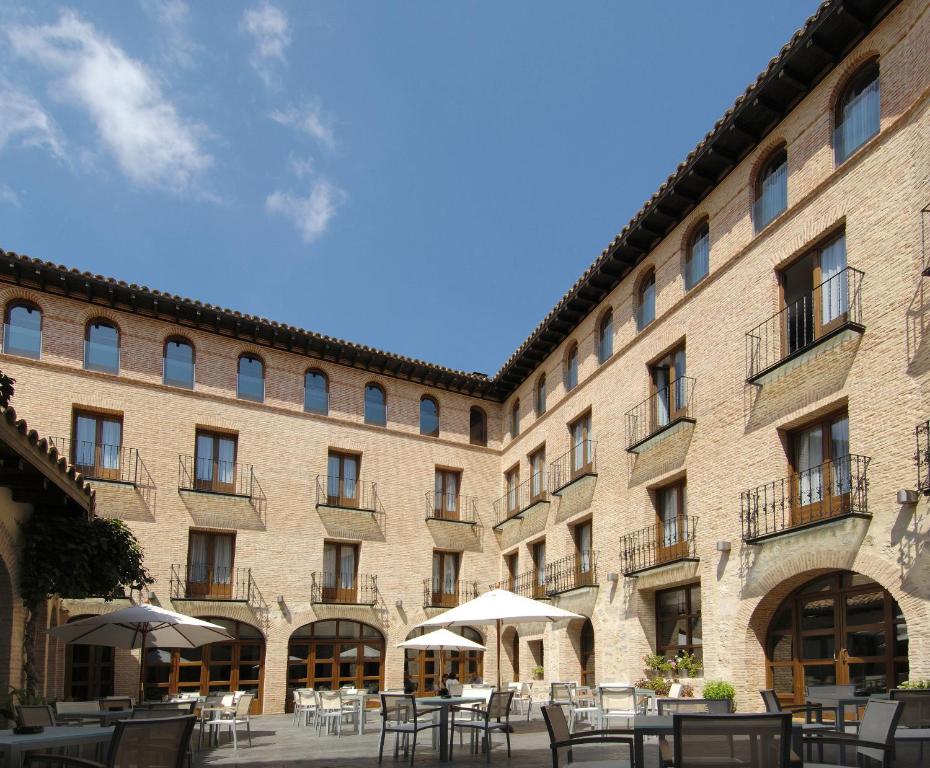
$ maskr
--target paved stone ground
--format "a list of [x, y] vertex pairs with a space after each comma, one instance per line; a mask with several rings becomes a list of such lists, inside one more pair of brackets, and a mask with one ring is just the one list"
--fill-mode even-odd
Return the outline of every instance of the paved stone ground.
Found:
[[[244, 737], [236, 753], [226, 735], [218, 748], [206, 748], [196, 754], [195, 768], [230, 768], [234, 766], [253, 766], [259, 768], [375, 768], [378, 764], [378, 716], [372, 709], [368, 715], [366, 735], [358, 736], [347, 727], [340, 738], [334, 735], [317, 735], [314, 728], [295, 726], [290, 715], [269, 715], [252, 718], [253, 744], [251, 749]], [[512, 768], [546, 767], [551, 765], [548, 735], [540, 717], [535, 714], [529, 722], [519, 717], [513, 718], [514, 732], [511, 736], [512, 756], [508, 760], [504, 737], [496, 733], [492, 738], [491, 765]], [[469, 754], [468, 742], [460, 749], [456, 738], [452, 764], [440, 764], [437, 752], [432, 749], [429, 733], [422, 733], [414, 762], [414, 766], [486, 766], [485, 756]], [[616, 759], [618, 768], [627, 768], [627, 750], [620, 744], [611, 748], [592, 745], [575, 749], [575, 760], [580, 768], [584, 761]], [[926, 745], [923, 763], [919, 760], [916, 746], [904, 748], [898, 755], [893, 768], [927, 768], [930, 764], [930, 745]], [[389, 736], [385, 743], [384, 767], [408, 765], [401, 756], [396, 763], [393, 758], [393, 737]], [[658, 749], [646, 742], [646, 768], [659, 768]]]

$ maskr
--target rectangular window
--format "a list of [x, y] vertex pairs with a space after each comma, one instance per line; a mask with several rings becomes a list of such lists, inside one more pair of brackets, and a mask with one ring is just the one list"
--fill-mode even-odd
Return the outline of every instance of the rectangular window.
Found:
[[534, 503], [544, 498], [546, 490], [545, 473], [545, 446], [530, 454], [529, 459], [531, 472], [530, 493], [530, 504]]
[[698, 661], [702, 660], [701, 600], [700, 583], [656, 592], [655, 600], [657, 636], [656, 652], [672, 659], [684, 652], [692, 653], [697, 657]]
[[456, 552], [450, 552], [434, 550], [432, 564], [432, 605], [437, 606], [453, 607], [457, 605], [459, 596], [458, 579], [460, 560], [460, 554]]
[[791, 526], [799, 525], [840, 514], [848, 508], [852, 482], [848, 414], [844, 411], [790, 432], [788, 438], [791, 467]]
[[546, 548], [545, 539], [533, 544], [531, 549], [533, 561], [533, 569], [534, 573], [533, 586], [533, 598], [545, 597], [546, 593]]
[[324, 542], [323, 597], [324, 602], [347, 603], [357, 603], [357, 576], [358, 554], [359, 548], [357, 544], [338, 542]]
[[593, 444], [591, 438], [591, 416], [590, 412], [571, 423], [570, 428], [572, 446], [571, 469], [572, 479], [591, 472], [593, 468]]
[[75, 410], [73, 418], [71, 459], [76, 468], [86, 476], [93, 479], [110, 480], [120, 480], [122, 444], [122, 415], [106, 415], [85, 411]]
[[576, 586], [594, 584], [594, 556], [592, 546], [592, 522], [589, 520], [576, 525], [573, 530], [576, 555]]
[[681, 417], [687, 415], [689, 391], [686, 377], [686, 359], [685, 344], [680, 344], [650, 366], [650, 375], [652, 394], [652, 406], [650, 416], [652, 420], [652, 432], [658, 431]]
[[228, 493], [236, 493], [236, 475], [237, 435], [197, 430], [195, 445], [195, 487], [200, 490]]
[[516, 466], [505, 474], [505, 483], [507, 491], [507, 507], [508, 515], [513, 515], [520, 511], [519, 506], [518, 492], [519, 480], [519, 467]]
[[234, 579], [233, 568], [235, 544], [235, 533], [220, 533], [192, 530], [189, 534], [189, 540], [187, 570], [187, 597], [199, 596], [226, 599], [233, 597], [233, 589]]
[[438, 518], [458, 520], [460, 516], [460, 507], [459, 492], [461, 476], [461, 471], [436, 468], [434, 486], [434, 516]]
[[509, 582], [508, 587], [511, 591], [515, 588], [519, 574], [519, 551], [515, 551], [504, 556], [506, 573], [507, 572], [506, 576]]
[[686, 557], [688, 553], [688, 539], [689, 533], [686, 518], [686, 483], [684, 479], [657, 490], [655, 495], [656, 503], [656, 529], [657, 563], [666, 562]]
[[846, 323], [849, 318], [849, 275], [847, 269], [845, 238], [844, 233], [806, 254], [780, 273], [783, 302], [785, 307], [784, 320], [781, 327], [783, 356], [787, 356], [802, 349], [821, 337]]
[[359, 506], [359, 477], [361, 455], [331, 451], [328, 455], [327, 482], [327, 497], [329, 505], [354, 508]]

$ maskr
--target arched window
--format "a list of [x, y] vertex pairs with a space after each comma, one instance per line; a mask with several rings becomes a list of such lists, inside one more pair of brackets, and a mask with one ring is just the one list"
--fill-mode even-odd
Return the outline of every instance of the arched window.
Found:
[[364, 417], [365, 423], [380, 426], [386, 426], [386, 396], [382, 387], [375, 383], [368, 383], [365, 388], [365, 394]]
[[41, 351], [42, 311], [35, 305], [21, 300], [8, 305], [6, 310], [4, 324], [3, 349], [5, 353], [39, 359]]
[[651, 269], [642, 280], [639, 286], [637, 300], [636, 318], [637, 322], [637, 330], [640, 331], [649, 325], [655, 318], [655, 273]]
[[328, 378], [325, 373], [317, 369], [310, 369], [305, 373], [304, 384], [304, 407], [306, 411], [324, 415], [328, 415]]
[[105, 319], [99, 318], [89, 322], [86, 327], [85, 335], [84, 364], [85, 369], [113, 373], [118, 373], [120, 364], [120, 340], [119, 331], [113, 323]]
[[564, 384], [566, 391], [571, 391], [578, 385], [578, 348], [577, 343], [572, 343], [569, 348], [566, 354], [564, 368]]
[[193, 389], [195, 377], [195, 365], [194, 348], [188, 340], [182, 337], [169, 337], [165, 342], [163, 354], [163, 383], [172, 386]]
[[602, 317], [598, 325], [598, 361], [601, 365], [608, 360], [613, 354], [613, 315], [611, 310], [607, 310]]
[[545, 413], [546, 409], [547, 390], [546, 385], [546, 375], [542, 373], [537, 381], [535, 393], [535, 409], [537, 417], [538, 417]]
[[518, 436], [520, 431], [520, 402], [518, 398], [514, 402], [511, 409], [510, 420], [510, 427], [511, 439], [512, 439]]
[[487, 446], [487, 420], [485, 412], [480, 408], [476, 406], [472, 406], [470, 410], [470, 443], [476, 445]]
[[685, 289], [690, 290], [709, 273], [709, 222], [705, 219], [694, 229], [688, 242], [685, 263], [684, 275]]
[[846, 85], [836, 105], [834, 138], [835, 160], [837, 165], [843, 162], [868, 140], [879, 132], [880, 122], [879, 64], [877, 59], [873, 59], [861, 67]]
[[420, 434], [430, 436], [438, 437], [440, 429], [439, 412], [439, 406], [436, 400], [429, 396], [422, 396], [420, 403]]
[[237, 398], [259, 402], [263, 402], [265, 393], [264, 380], [264, 363], [258, 356], [248, 353], [244, 353], [239, 357], [238, 364], [237, 387]]
[[787, 185], [788, 172], [787, 167], [787, 151], [785, 146], [781, 146], [770, 154], [766, 161], [761, 165], [755, 181], [753, 212], [754, 229], [756, 233], [762, 231], [766, 226], [786, 209], [788, 200]]

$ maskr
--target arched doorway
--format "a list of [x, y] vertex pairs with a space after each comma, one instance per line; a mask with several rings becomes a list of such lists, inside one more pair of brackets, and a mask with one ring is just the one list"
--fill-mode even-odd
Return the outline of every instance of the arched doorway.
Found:
[[234, 640], [215, 643], [200, 648], [150, 649], [146, 652], [145, 699], [157, 700], [168, 694], [183, 693], [197, 693], [204, 695], [229, 691], [246, 691], [256, 695], [251, 708], [252, 714], [260, 714], [262, 704], [265, 643], [262, 633], [255, 627], [246, 623], [222, 618], [201, 617], [223, 627]]
[[789, 595], [776, 611], [766, 633], [767, 682], [785, 703], [802, 703], [805, 698], [805, 687], [812, 685], [854, 684], [858, 694], [880, 693], [908, 678], [908, 634], [905, 618], [898, 604], [886, 589], [868, 577], [848, 571], [837, 571], [813, 579]]
[[593, 625], [590, 619], [586, 619], [581, 628], [579, 642], [579, 656], [581, 673], [580, 678], [581, 685], [592, 685], [596, 682], [595, 671], [595, 642]]
[[512, 671], [512, 678], [513, 682], [520, 682], [520, 640], [519, 633], [515, 631], [511, 639], [511, 647], [510, 652]]
[[291, 691], [296, 688], [309, 688], [330, 690], [348, 686], [366, 690], [374, 694], [383, 687], [384, 671], [385, 641], [381, 632], [372, 626], [347, 619], [332, 619], [317, 621], [300, 627], [290, 637], [288, 649], [287, 693], [286, 705], [292, 707]]
[[[72, 644], [65, 645], [65, 679], [64, 694], [66, 699], [84, 701], [114, 695], [114, 647], [107, 646]], [[91, 617], [88, 615], [79, 615], [69, 618], [68, 623]]]
[[[405, 649], [405, 684], [412, 684], [419, 695], [437, 690], [440, 686], [443, 672], [447, 673], [454, 672], [457, 678], [463, 683], [483, 678], [483, 669], [484, 651], [460, 651], [448, 650], [443, 652], [444, 670], [439, 669], [439, 651]], [[449, 627], [451, 631], [477, 643], [484, 644], [484, 640], [478, 631], [470, 627]], [[410, 632], [406, 639], [411, 639], [424, 634], [427, 630], [419, 628]]]

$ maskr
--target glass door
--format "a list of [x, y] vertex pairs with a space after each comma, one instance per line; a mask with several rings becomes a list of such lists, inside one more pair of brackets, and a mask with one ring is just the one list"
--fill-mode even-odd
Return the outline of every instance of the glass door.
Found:
[[572, 479], [591, 472], [593, 461], [593, 448], [591, 440], [591, 417], [590, 413], [574, 422], [570, 427], [572, 444]]
[[326, 542], [324, 546], [323, 602], [352, 604], [357, 602], [357, 563], [358, 549], [356, 544]]
[[188, 597], [203, 596], [221, 599], [228, 599], [232, 597], [233, 587], [233, 567], [235, 535], [192, 531], [189, 536], [186, 591]]
[[451, 607], [458, 605], [459, 599], [458, 582], [459, 554], [454, 552], [434, 551], [432, 566], [432, 605], [436, 606]]
[[576, 562], [576, 586], [593, 585], [593, 563], [592, 540], [592, 523], [589, 521], [575, 525]]
[[359, 491], [358, 484], [360, 457], [358, 455], [330, 452], [328, 460], [328, 470], [327, 487], [328, 503], [332, 506], [355, 508], [359, 507]]
[[460, 515], [459, 508], [459, 471], [437, 469], [435, 473], [434, 500], [434, 516], [441, 519], [458, 520]]
[[667, 562], [685, 557], [688, 551], [687, 533], [685, 521], [686, 509], [686, 487], [684, 482], [680, 482], [657, 491], [657, 550], [656, 563]]
[[222, 493], [235, 493], [235, 470], [237, 439], [233, 436], [198, 431], [195, 446], [195, 487], [200, 490]]
[[120, 480], [121, 441], [122, 423], [120, 417], [80, 412], [75, 412], [73, 434], [72, 461], [79, 470], [88, 477], [105, 480]]

